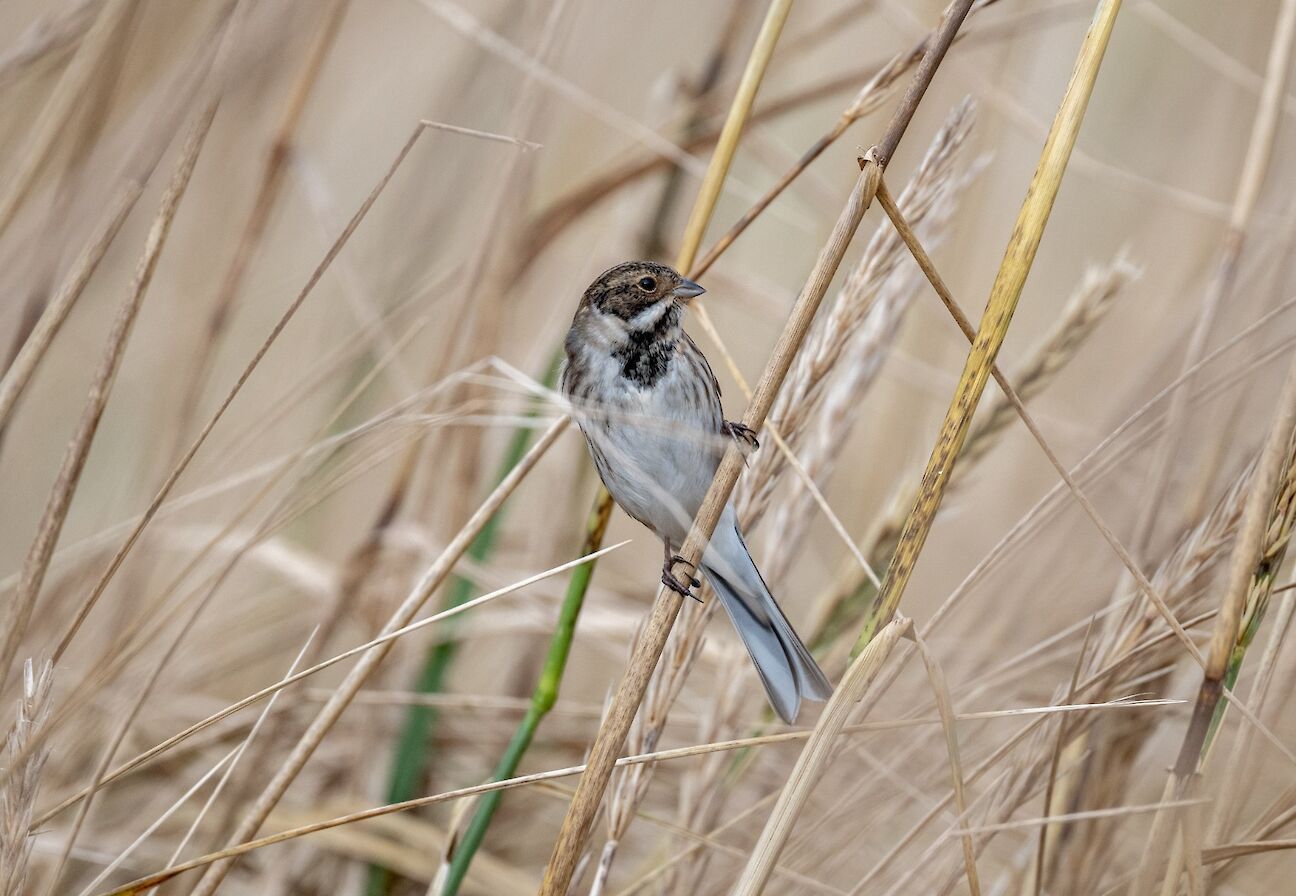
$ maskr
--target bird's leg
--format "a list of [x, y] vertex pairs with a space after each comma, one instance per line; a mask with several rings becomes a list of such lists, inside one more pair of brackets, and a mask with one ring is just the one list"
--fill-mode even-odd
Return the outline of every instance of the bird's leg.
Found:
[[[701, 602], [699, 598], [691, 592], [690, 586], [676, 576], [674, 572], [674, 567], [678, 562], [691, 566], [682, 556], [673, 553], [672, 546], [668, 539], [663, 539], [664, 561], [662, 577], [662, 583], [669, 589], [683, 596], [692, 598]], [[698, 587], [702, 584], [697, 578], [690, 576], [686, 580], [693, 587]]]
[[747, 450], [755, 450], [759, 448], [759, 443], [754, 430], [740, 422], [732, 421], [725, 421], [723, 425], [724, 432], [735, 440], [747, 446]]

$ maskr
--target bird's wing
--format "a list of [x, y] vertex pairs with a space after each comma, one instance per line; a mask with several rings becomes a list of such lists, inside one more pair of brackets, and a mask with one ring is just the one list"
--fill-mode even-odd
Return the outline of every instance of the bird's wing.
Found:
[[713, 434], [724, 434], [724, 417], [720, 386], [705, 356], [687, 333], [681, 331], [682, 339], [682, 353], [686, 359], [697, 365], [700, 376], [706, 386], [706, 399], [712, 412], [709, 416], [714, 428]]

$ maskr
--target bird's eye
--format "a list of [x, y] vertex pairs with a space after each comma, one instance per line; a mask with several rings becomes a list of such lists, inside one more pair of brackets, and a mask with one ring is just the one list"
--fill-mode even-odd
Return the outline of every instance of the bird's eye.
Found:
[[646, 276], [638, 280], [638, 285], [643, 291], [650, 292], [656, 289], [657, 283], [654, 277]]

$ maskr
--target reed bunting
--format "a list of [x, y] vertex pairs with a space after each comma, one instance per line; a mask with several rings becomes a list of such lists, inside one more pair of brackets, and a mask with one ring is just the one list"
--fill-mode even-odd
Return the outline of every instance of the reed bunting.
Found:
[[[728, 439], [737, 439], [751, 449], [757, 446], [752, 430], [724, 419], [719, 386], [703, 354], [680, 326], [685, 303], [705, 290], [665, 265], [636, 261], [615, 266], [598, 277], [584, 293], [565, 341], [566, 362], [560, 380], [604, 485], [621, 508], [660, 537], [664, 544], [663, 584], [682, 595], [691, 596], [687, 584], [674, 576], [675, 548], [681, 546], [721, 461]], [[723, 604], [753, 660], [774, 709], [787, 724], [795, 721], [802, 699], [826, 700], [833, 688], [772, 597], [746, 547], [732, 505], [726, 505], [700, 567]]]

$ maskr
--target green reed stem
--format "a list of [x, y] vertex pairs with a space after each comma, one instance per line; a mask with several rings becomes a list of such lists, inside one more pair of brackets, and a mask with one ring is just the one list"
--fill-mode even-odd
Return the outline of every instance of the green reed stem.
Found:
[[[415, 796], [431, 757], [429, 743], [437, 718], [436, 708], [424, 705], [413, 705], [408, 708], [404, 724], [395, 746], [387, 793], [388, 803], [405, 801]], [[445, 679], [458, 653], [459, 643], [452, 634], [461, 617], [457, 616], [447, 620], [447, 637], [429, 649], [414, 688], [415, 692], [423, 694], [442, 693]], [[476, 564], [485, 564], [494, 551], [506, 505], [487, 522], [467, 551], [467, 557]], [[532, 437], [532, 426], [522, 426], [515, 431], [507, 447], [495, 478], [496, 484], [508, 475], [526, 453]], [[459, 606], [475, 596], [476, 587], [472, 581], [462, 576], [455, 576], [440, 609], [445, 610]], [[389, 867], [370, 865], [366, 890], [367, 896], [386, 896], [395, 877]], [[551, 361], [545, 375], [545, 386], [552, 388], [556, 382], [562, 359], [561, 349]], [[528, 411], [528, 418], [536, 417], [535, 407]]]
[[[492, 775], [491, 781], [500, 781], [513, 777], [541, 722], [555, 704], [573, 641], [576, 626], [596, 561], [591, 561], [576, 568], [571, 576], [542, 672], [532, 695], [530, 704]], [[494, 791], [479, 799], [473, 817], [454, 851], [442, 896], [455, 896], [503, 798], [503, 791]], [[588, 517], [585, 540], [580, 554], [592, 553], [601, 547], [613, 506], [610, 495], [603, 488]]]

